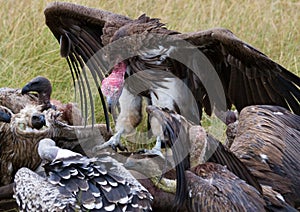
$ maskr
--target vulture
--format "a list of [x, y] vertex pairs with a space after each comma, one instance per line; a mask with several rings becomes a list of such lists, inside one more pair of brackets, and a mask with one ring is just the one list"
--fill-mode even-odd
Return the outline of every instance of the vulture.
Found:
[[36, 92], [38, 97], [37, 102], [38, 105], [42, 105], [42, 110], [45, 110], [51, 108], [60, 111], [59, 120], [63, 121], [69, 125], [81, 125], [83, 124], [83, 120], [81, 115], [81, 111], [79, 109], [76, 104], [72, 103], [62, 104], [59, 100], [51, 99], [52, 87], [51, 83], [47, 78], [40, 76], [34, 78], [24, 86], [21, 90], [21, 94], [23, 95], [28, 94], [32, 92]]
[[271, 188], [275, 191], [281, 193], [287, 203], [296, 208], [300, 208], [300, 166], [299, 162], [300, 158], [300, 116], [293, 114], [289, 111], [279, 106], [257, 105], [259, 106], [251, 106], [247, 107], [242, 110], [236, 123], [235, 135], [230, 150], [248, 167], [251, 172], [257, 179], [260, 184]]
[[0, 185], [6, 185], [12, 182], [14, 175], [18, 169], [24, 166], [35, 169], [39, 166], [40, 160], [34, 152], [36, 151], [37, 140], [41, 139], [41, 134], [33, 132], [41, 132], [45, 129], [46, 125], [45, 115], [39, 112], [39, 108], [31, 107], [26, 107], [20, 111], [20, 113], [15, 114], [11, 114], [11, 119], [10, 123], [0, 123], [1, 125], [0, 138], [1, 136], [0, 153], [0, 159], [1, 157], [0, 166]]
[[[147, 17], [145, 14], [135, 19], [94, 8], [90, 8], [75, 4], [69, 3], [54, 2], [49, 4], [44, 11], [46, 23], [60, 45], [60, 55], [65, 57], [72, 73], [74, 84], [78, 82], [79, 94], [82, 100], [82, 105], [87, 112], [89, 102], [92, 119], [94, 121], [94, 105], [92, 83], [94, 83], [101, 99], [107, 127], [109, 129], [108, 107], [113, 107], [119, 102], [120, 109], [115, 128], [116, 132], [107, 144], [101, 145], [100, 149], [110, 145], [114, 147], [120, 147], [120, 138], [122, 134], [131, 133], [141, 121], [142, 97], [147, 97], [151, 104], [177, 112], [196, 124], [199, 124], [202, 116], [202, 107], [209, 116], [214, 111], [219, 117], [234, 105], [237, 110], [241, 111], [244, 107], [257, 104], [266, 105], [279, 105], [300, 115], [300, 78], [272, 60], [255, 48], [236, 37], [229, 29], [217, 28], [189, 33], [182, 33], [168, 29], [159, 19]], [[150, 121], [151, 128], [157, 139], [157, 145], [164, 139], [161, 124], [154, 119]], [[175, 160], [181, 158], [177, 150], [174, 154]], [[176, 201], [178, 206], [182, 204], [178, 197]], [[106, 106], [104, 94], [107, 101]], [[177, 191], [177, 196], [181, 193]]]
[[41, 211], [78, 211], [151, 211], [151, 206], [152, 196], [120, 163], [108, 156], [93, 158], [89, 158], [75, 152], [57, 147], [52, 139], [42, 139], [39, 143], [38, 148], [38, 152], [41, 158], [46, 161], [44, 165], [46, 176], [44, 177], [39, 175], [27, 168], [22, 168], [18, 170], [14, 179], [15, 185], [14, 189], [16, 201], [20, 208], [20, 211], [30, 211], [34, 210]]
[[228, 170], [252, 186], [258, 191], [262, 193], [262, 188], [250, 171], [233, 153], [229, 151], [218, 141], [211, 136], [206, 134], [205, 130], [201, 126], [191, 123], [184, 117], [166, 108], [162, 109], [156, 106], [148, 106], [147, 111], [151, 118], [156, 120], [161, 123], [164, 137], [167, 138], [168, 146], [171, 146], [173, 154], [176, 172], [176, 178], [177, 182], [176, 187], [176, 197], [175, 201], [179, 204], [178, 208], [183, 207], [187, 197], [187, 182], [185, 174], [185, 171], [199, 164], [202, 164], [207, 161], [227, 166]]
[[56, 120], [59, 112], [52, 109], [45, 110], [41, 113], [41, 106], [27, 105], [18, 114], [9, 113], [9, 109], [2, 106], [0, 111], [5, 111], [9, 114], [2, 115], [7, 121], [9, 116], [11, 116], [9, 123], [4, 122], [0, 122], [0, 136], [1, 140], [0, 147], [0, 186], [6, 185], [13, 182], [13, 178], [18, 169], [24, 166], [34, 171], [40, 164], [41, 160], [37, 152], [38, 142], [44, 138], [53, 138], [60, 146], [72, 149], [76, 149], [80, 144], [84, 143], [82, 151], [88, 154], [89, 152], [90, 145], [93, 145], [92, 139], [103, 142], [109, 140], [110, 134], [106, 130], [106, 126], [100, 124], [92, 126], [71, 126]]
[[[147, 113], [159, 120], [163, 125], [165, 134], [173, 144], [173, 149], [177, 145], [188, 145], [189, 149], [187, 164], [182, 168], [182, 162], [175, 162], [176, 166], [176, 192], [180, 190], [186, 206], [191, 211], [213, 211], [218, 209], [222, 211], [236, 210], [239, 211], [261, 211], [266, 210], [275, 211], [279, 210], [286, 211], [296, 211], [297, 204], [292, 204], [297, 201], [296, 193], [291, 197], [291, 193], [296, 191], [299, 181], [298, 177], [299, 171], [298, 167], [294, 166], [295, 162], [284, 162], [285, 168], [274, 162], [270, 161], [270, 167], [277, 167], [277, 169], [281, 166], [281, 170], [271, 170], [267, 172], [265, 167], [253, 161], [261, 157], [259, 151], [254, 148], [261, 148], [254, 142], [249, 139], [249, 129], [243, 129], [242, 134], [246, 135], [241, 139], [239, 144], [234, 141], [233, 145], [240, 146], [234, 149], [228, 150], [220, 143], [207, 134], [201, 126], [192, 124], [185, 118], [167, 109], [163, 109], [153, 106], [147, 106]], [[136, 161], [130, 166], [140, 170], [146, 166], [150, 173], [158, 169], [154, 161], [140, 159]], [[299, 120], [297, 116], [282, 108], [281, 110], [292, 116], [284, 119], [288, 123], [295, 126]], [[291, 158], [298, 160], [292, 156], [298, 150], [294, 148], [288, 147], [285, 150], [289, 152], [283, 159]], [[279, 181], [274, 182], [276, 172], [283, 177], [288, 173], [291, 174], [285, 179], [283, 178]], [[253, 112], [253, 105], [241, 110], [240, 119], [244, 116], [244, 111], [248, 109]], [[257, 123], [267, 128], [264, 130], [270, 133], [270, 128], [262, 123]], [[287, 179], [289, 186], [285, 191], [279, 188], [285, 187]], [[284, 134], [293, 137], [294, 133], [289, 132]], [[284, 194], [289, 188], [290, 196]], [[276, 154], [277, 160], [283, 156]], [[275, 111], [273, 106], [261, 106], [266, 108], [271, 107]], [[268, 140], [276, 138], [269, 135]], [[173, 153], [180, 150], [182, 148], [177, 148]], [[256, 157], [252, 157], [255, 153], [259, 153]], [[275, 142], [282, 143], [278, 138]], [[262, 109], [259, 114], [263, 116]], [[255, 118], [253, 118], [253, 123], [256, 123]], [[280, 133], [284, 129], [278, 129]], [[274, 156], [274, 150], [270, 152]], [[294, 202], [288, 201], [292, 198]], [[244, 126], [248, 126], [245, 121]], [[262, 139], [258, 142], [262, 143]], [[181, 174], [180, 178], [177, 174]], [[254, 128], [252, 132], [255, 133]]]

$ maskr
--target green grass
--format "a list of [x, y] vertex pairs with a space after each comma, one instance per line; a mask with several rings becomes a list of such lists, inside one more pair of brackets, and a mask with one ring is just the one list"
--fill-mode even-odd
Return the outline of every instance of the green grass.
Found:
[[[202, 30], [215, 27], [225, 27], [234, 32], [238, 37], [254, 46], [266, 54], [271, 58], [296, 74], [300, 76], [300, 12], [300, 5], [299, 1], [277, 0], [245, 0], [241, 1], [225, 0], [206, 0], [202, 1], [174, 0], [161, 0], [151, 1], [147, 0], [131, 1], [120, 0], [116, 1], [104, 1], [73, 0], [69, 1], [88, 6], [100, 8], [125, 15], [134, 18], [144, 13], [152, 17], [159, 17], [169, 28], [183, 32]], [[48, 77], [53, 85], [53, 97], [64, 102], [73, 101], [74, 99], [71, 77], [66, 61], [59, 56], [59, 45], [45, 24], [43, 11], [48, 1], [25, 0], [21, 1], [7, 0], [0, 0], [0, 72], [0, 87], [21, 87], [32, 78], [38, 75]], [[221, 131], [216, 127], [211, 128], [215, 121], [205, 117], [204, 123], [212, 131]]]

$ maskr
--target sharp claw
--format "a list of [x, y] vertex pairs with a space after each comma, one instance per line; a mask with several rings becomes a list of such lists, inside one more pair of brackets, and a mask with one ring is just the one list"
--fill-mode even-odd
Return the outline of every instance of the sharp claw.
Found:
[[119, 143], [117, 146], [117, 148], [121, 151], [127, 151], [128, 153], [128, 151], [127, 147], [126, 147]]
[[149, 155], [156, 155], [162, 158], [162, 159], [166, 159], [165, 158], [161, 151], [160, 150], [150, 149], [152, 150], [145, 149], [141, 151], [145, 152], [142, 154]]
[[119, 139], [116, 139], [112, 137], [111, 139], [103, 144], [95, 146], [92, 151], [95, 153], [103, 149], [110, 147], [115, 151], [117, 152], [118, 148], [121, 151], [126, 151], [124, 150], [128, 151], [128, 149], [120, 143]]
[[118, 143], [119, 144], [111, 144], [110, 146], [113, 150], [117, 152], [118, 148], [120, 151], [128, 151], [128, 149], [124, 146], [122, 144]]
[[110, 145], [111, 148], [116, 152], [117, 152], [118, 146], [116, 145], [112, 145], [114, 144]]

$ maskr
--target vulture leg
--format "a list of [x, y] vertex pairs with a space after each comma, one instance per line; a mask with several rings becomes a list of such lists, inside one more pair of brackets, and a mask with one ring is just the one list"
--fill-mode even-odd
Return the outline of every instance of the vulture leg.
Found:
[[121, 145], [120, 140], [122, 135], [125, 134], [129, 134], [133, 132], [135, 128], [141, 121], [142, 117], [141, 113], [142, 105], [142, 98], [143, 97], [134, 95], [124, 87], [124, 88], [121, 95], [119, 100], [120, 106], [120, 113], [117, 119], [116, 125], [115, 130], [116, 128], [116, 133], [110, 139], [110, 140], [103, 144], [95, 147], [93, 151], [98, 151], [102, 149], [106, 148], [110, 146], [114, 149], [116, 150], [118, 147], [121, 151], [127, 149]]
[[122, 145], [121, 144], [120, 140], [123, 133], [124, 133], [124, 129], [121, 129], [115, 133], [110, 139], [110, 140], [101, 145], [98, 145], [94, 147], [93, 151], [96, 152], [101, 150], [105, 148], [112, 147], [113, 150], [117, 150], [117, 148], [118, 148], [123, 151], [127, 148]]
[[[193, 106], [189, 107], [190, 108], [180, 107], [185, 104], [184, 100], [180, 94], [180, 92], [186, 89], [184, 84], [175, 79], [170, 78], [165, 82], [162, 83], [164, 87], [157, 88], [152, 92], [150, 92], [151, 100], [152, 105], [157, 106], [161, 108], [167, 108], [172, 111], [175, 111], [185, 116], [190, 117], [194, 108]], [[145, 150], [146, 153], [158, 155], [164, 158], [164, 157], [161, 151], [161, 143], [164, 139], [162, 124], [157, 118], [151, 116], [150, 121], [151, 128], [153, 135], [157, 137], [155, 146], [150, 150]], [[190, 94], [186, 91], [185, 95], [193, 98]], [[197, 120], [192, 120], [195, 121]]]
[[162, 126], [160, 122], [154, 117], [150, 117], [150, 124], [153, 135], [156, 136], [156, 142], [155, 146], [151, 149], [146, 149], [144, 150], [145, 154], [150, 155], [155, 155], [160, 156], [163, 160], [164, 158], [164, 157], [161, 151], [161, 144], [164, 138], [163, 135]]

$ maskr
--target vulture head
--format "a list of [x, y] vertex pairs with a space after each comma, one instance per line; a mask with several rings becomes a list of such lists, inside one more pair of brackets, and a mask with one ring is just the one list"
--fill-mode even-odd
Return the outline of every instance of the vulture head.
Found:
[[50, 103], [50, 98], [52, 91], [52, 86], [50, 82], [47, 78], [40, 76], [37, 77], [33, 79], [22, 88], [21, 92], [23, 95], [28, 93], [31, 92], [37, 92], [38, 94], [39, 104], [43, 105], [42, 111], [43, 110], [45, 110], [52, 107], [52, 106]]
[[1, 162], [0, 171], [0, 185], [6, 185], [12, 182], [14, 175], [19, 168], [23, 167], [27, 167], [33, 170], [37, 168], [41, 160], [40, 159], [37, 153], [37, 145], [39, 140], [49, 134], [49, 122], [47, 127], [46, 114], [40, 113], [40, 107], [31, 105], [22, 109], [19, 113], [15, 114], [11, 113], [11, 119], [10, 123], [1, 123], [0, 132], [1, 141], [0, 150], [0, 158]]
[[235, 111], [229, 110], [226, 112], [225, 123], [227, 126], [232, 123], [233, 123], [238, 120], [238, 113], [235, 109]]
[[106, 97], [108, 105], [109, 111], [110, 113], [111, 111], [113, 106], [116, 105], [122, 92], [122, 90], [124, 82], [124, 77], [126, 70], [126, 64], [123, 62], [121, 62], [116, 65], [115, 65], [113, 70], [111, 74], [106, 78], [102, 81], [102, 83], [101, 88], [103, 93]]
[[38, 149], [38, 153], [42, 160], [47, 161], [53, 161], [58, 158], [65, 158], [75, 156], [80, 156], [80, 154], [74, 152], [67, 149], [62, 149], [56, 146], [56, 144], [53, 140], [48, 138], [43, 138], [39, 143]]
[[20, 113], [15, 114], [12, 118], [11, 123], [12, 121], [11, 128], [16, 132], [20, 134], [32, 133], [34, 131], [38, 131], [43, 132], [47, 130], [50, 125], [49, 120], [47, 124], [46, 116], [49, 116], [49, 114], [41, 112], [40, 111], [41, 106], [38, 106], [28, 105], [20, 111]]

